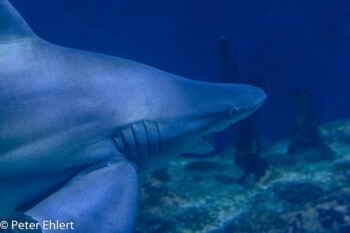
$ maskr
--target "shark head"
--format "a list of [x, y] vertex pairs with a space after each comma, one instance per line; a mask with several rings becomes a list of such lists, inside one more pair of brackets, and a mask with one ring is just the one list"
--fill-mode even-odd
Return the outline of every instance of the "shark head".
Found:
[[160, 134], [160, 139], [162, 147], [161, 152], [178, 155], [183, 153], [204, 154], [211, 152], [215, 150], [215, 145], [212, 134], [223, 130], [227, 128], [231, 125], [243, 119], [248, 117], [252, 114], [264, 103], [266, 96], [264, 92], [259, 88], [252, 86], [240, 84], [228, 84], [200, 83], [194, 82], [192, 90], [183, 95], [187, 98], [187, 107], [180, 106], [176, 108], [180, 117], [173, 119], [166, 120], [158, 122]]
[[137, 78], [138, 82], [147, 76], [147, 81], [142, 85], [137, 85], [140, 89], [135, 90], [133, 94], [127, 99], [134, 99], [133, 114], [128, 113], [126, 117], [132, 122], [120, 130], [114, 139], [119, 150], [130, 160], [136, 163], [139, 167], [154, 170], [166, 164], [170, 159], [182, 154], [206, 154], [216, 149], [212, 134], [223, 130], [236, 122], [248, 117], [260, 107], [266, 99], [266, 95], [261, 89], [253, 86], [240, 84], [226, 84], [202, 82], [182, 78], [168, 74], [158, 79], [159, 73], [148, 75], [143, 72], [143, 78]]

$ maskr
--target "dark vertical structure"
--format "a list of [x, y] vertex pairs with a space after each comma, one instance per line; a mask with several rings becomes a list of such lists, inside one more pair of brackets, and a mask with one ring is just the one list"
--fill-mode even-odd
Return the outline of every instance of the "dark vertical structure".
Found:
[[[268, 165], [260, 158], [260, 136], [257, 129], [257, 122], [256, 113], [253, 116], [233, 125], [230, 127], [231, 139], [236, 149], [234, 157], [237, 165], [243, 168], [246, 171], [240, 180], [242, 183], [249, 175], [253, 175], [256, 182], [264, 175]], [[237, 63], [234, 54], [231, 49], [227, 38], [223, 36], [220, 40], [220, 54], [222, 69], [222, 81], [226, 83], [237, 83], [242, 81], [239, 79]], [[265, 77], [261, 76], [254, 84], [260, 87], [264, 85]]]
[[310, 92], [306, 89], [304, 90], [298, 90], [294, 92], [293, 97], [295, 108], [295, 114], [294, 121], [292, 127], [290, 137], [291, 135], [291, 143], [288, 152], [291, 154], [300, 152], [307, 148], [313, 147], [319, 145], [321, 142], [320, 136], [317, 129], [315, 113], [312, 96]]
[[227, 38], [223, 36], [223, 37], [220, 38], [220, 52], [221, 64], [222, 78], [222, 82], [227, 83], [238, 83], [241, 81], [239, 77], [238, 72], [237, 62], [235, 58], [234, 54], [230, 47], [229, 42]]
[[[314, 161], [331, 158], [329, 149], [323, 142], [319, 133], [317, 125], [313, 99], [312, 95], [308, 89], [304, 89], [300, 90], [296, 90], [293, 95], [294, 104], [295, 108], [295, 113], [294, 118], [291, 129], [290, 138], [291, 142], [289, 147], [288, 154], [292, 155], [296, 155], [301, 153], [308, 152], [307, 155], [303, 155], [304, 160]], [[310, 153], [310, 150], [316, 152], [314, 153]]]

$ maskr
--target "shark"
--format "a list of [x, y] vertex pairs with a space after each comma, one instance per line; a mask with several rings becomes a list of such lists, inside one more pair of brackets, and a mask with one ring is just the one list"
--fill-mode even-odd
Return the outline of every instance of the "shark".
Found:
[[[184, 78], [134, 61], [106, 55], [58, 46], [38, 37], [14, 8], [7, 0], [0, 0], [0, 216], [9, 216], [13, 213], [21, 212], [37, 221], [41, 232], [57, 232], [57, 228], [49, 228], [47, 221], [59, 222], [65, 226], [65, 232], [93, 233], [98, 232], [131, 232], [134, 226], [138, 196], [138, 174], [142, 172], [151, 172], [164, 166], [169, 161], [184, 153], [201, 154], [208, 153], [216, 149], [212, 134], [223, 130], [236, 122], [248, 117], [262, 105], [266, 98], [264, 91], [256, 87], [242, 84], [226, 84], [202, 82]], [[12, 227], [20, 227], [14, 221]]]

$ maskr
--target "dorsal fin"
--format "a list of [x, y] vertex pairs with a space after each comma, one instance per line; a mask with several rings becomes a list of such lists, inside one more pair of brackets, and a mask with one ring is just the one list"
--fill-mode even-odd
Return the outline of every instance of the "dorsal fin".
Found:
[[28, 25], [20, 15], [9, 2], [8, 0], [0, 0], [0, 43], [22, 39], [35, 36], [31, 29]]

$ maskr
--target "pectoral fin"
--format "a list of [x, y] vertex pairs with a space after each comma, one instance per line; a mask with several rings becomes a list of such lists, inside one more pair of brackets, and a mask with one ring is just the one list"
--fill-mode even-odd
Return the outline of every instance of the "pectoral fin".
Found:
[[137, 208], [138, 186], [137, 174], [135, 169], [125, 160], [120, 160], [99, 168], [90, 172], [79, 175], [63, 188], [40, 203], [26, 213], [32, 217], [40, 223], [44, 233], [53, 232], [58, 232], [51, 229], [45, 229], [42, 223], [45, 220], [49, 220], [63, 222], [74, 222], [74, 229], [68, 229], [64, 232], [86, 233], [91, 232], [120, 233], [131, 232], [133, 227]]

